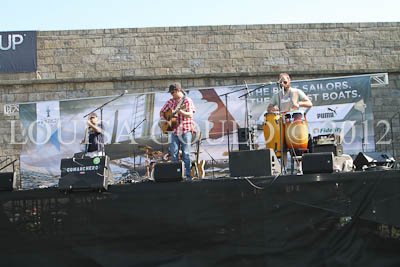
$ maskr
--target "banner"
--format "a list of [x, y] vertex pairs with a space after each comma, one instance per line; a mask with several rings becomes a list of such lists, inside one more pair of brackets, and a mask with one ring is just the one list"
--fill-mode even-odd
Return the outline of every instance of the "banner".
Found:
[[[313, 107], [308, 110], [303, 109], [306, 113], [309, 131], [312, 136], [331, 134], [343, 135], [346, 154], [355, 154], [363, 150], [362, 143], [364, 143], [364, 151], [375, 151], [372, 105], [370, 79], [369, 75], [355, 76], [298, 81], [292, 81], [292, 87], [302, 89], [312, 101]], [[278, 92], [279, 88], [275, 85], [268, 85], [256, 90], [250, 94], [249, 99], [251, 103], [251, 109], [256, 111], [255, 114], [258, 119], [258, 124], [261, 124], [263, 119], [263, 106], [267, 106], [273, 94]]]
[[[238, 150], [238, 128], [251, 127], [255, 132], [255, 142], [258, 149], [265, 148], [264, 130], [266, 109], [273, 94], [279, 90], [276, 84], [251, 84], [247, 87], [242, 85], [207, 88], [192, 88], [186, 93], [193, 100], [196, 110], [194, 117], [198, 132], [202, 132], [199, 149], [194, 142], [192, 149], [194, 160], [199, 152], [199, 159], [206, 162], [205, 171], [207, 176], [217, 177], [228, 173], [227, 163], [229, 150]], [[113, 99], [112, 97], [93, 98], [59, 101], [59, 120], [56, 119], [57, 107], [54, 101], [25, 104], [20, 104], [20, 117], [24, 131], [23, 149], [21, 157], [22, 186], [52, 186], [57, 184], [60, 173], [60, 162], [62, 158], [70, 158], [81, 151], [80, 144], [84, 138], [86, 123], [85, 114]], [[107, 105], [97, 112], [103, 123], [106, 142], [106, 152], [111, 158], [111, 168], [116, 181], [134, 176], [145, 176], [150, 162], [164, 161], [168, 152], [168, 135], [162, 133], [159, 126], [161, 107], [172, 96], [164, 91], [155, 93], [126, 95]], [[292, 81], [292, 86], [301, 89], [312, 99], [313, 107], [302, 111], [308, 124], [308, 132], [313, 136], [332, 134], [342, 135], [345, 154], [356, 154], [361, 151], [370, 151], [375, 151], [370, 76], [364, 75], [314, 80]], [[44, 128], [43, 123], [48, 124]]]
[[35, 72], [37, 69], [37, 46], [36, 31], [24, 31], [22, 32], [0, 32], [0, 73], [10, 73], [31, 72]]

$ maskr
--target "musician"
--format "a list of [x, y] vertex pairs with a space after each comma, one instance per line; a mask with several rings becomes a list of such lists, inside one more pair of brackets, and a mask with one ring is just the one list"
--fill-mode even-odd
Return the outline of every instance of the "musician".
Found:
[[195, 107], [192, 100], [185, 95], [180, 83], [176, 82], [169, 86], [169, 92], [173, 97], [167, 101], [160, 111], [160, 118], [168, 120], [167, 116], [170, 111], [174, 111], [176, 119], [176, 124], [171, 125], [172, 129], [169, 147], [169, 153], [171, 154], [173, 162], [179, 162], [179, 150], [182, 150], [182, 156], [185, 167], [185, 175], [188, 180], [191, 180], [191, 161], [190, 157], [192, 137], [196, 130], [193, 119], [193, 115], [195, 112]]
[[[278, 93], [274, 94], [266, 110], [270, 113], [278, 112], [281, 113], [285, 113], [291, 111], [297, 110], [301, 107], [308, 108], [312, 107], [312, 102], [308, 97], [302, 90], [295, 88], [291, 88], [291, 79], [288, 73], [280, 73], [278, 82], [280, 89]], [[287, 164], [287, 149], [286, 142], [283, 142], [283, 165], [286, 166]]]
[[93, 112], [94, 113], [90, 113], [88, 117], [87, 126], [85, 130], [85, 138], [83, 143], [86, 145], [86, 156], [94, 157], [97, 156], [104, 156], [104, 140], [103, 129], [100, 127], [98, 118], [97, 114]]
[[[301, 107], [309, 108], [312, 107], [312, 102], [308, 97], [302, 90], [295, 88], [291, 88], [291, 79], [288, 73], [280, 73], [278, 83], [280, 88], [284, 88], [278, 92], [279, 93], [274, 94], [269, 105], [267, 109], [269, 113], [276, 112], [287, 112], [293, 110], [297, 110]], [[279, 110], [279, 99], [280, 103], [281, 110]]]

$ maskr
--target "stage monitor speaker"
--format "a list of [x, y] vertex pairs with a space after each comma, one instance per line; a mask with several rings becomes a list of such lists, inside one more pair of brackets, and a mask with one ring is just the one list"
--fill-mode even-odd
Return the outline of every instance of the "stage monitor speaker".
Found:
[[319, 173], [332, 173], [333, 171], [334, 156], [332, 152], [321, 152], [319, 153], [307, 153], [303, 154], [302, 159], [302, 170], [304, 174]]
[[231, 151], [229, 155], [229, 162], [230, 174], [232, 177], [261, 176], [272, 176], [281, 173], [281, 167], [279, 162], [273, 150], [271, 149], [263, 149], [261, 150], [235, 151]]
[[181, 181], [184, 177], [185, 170], [184, 167], [184, 163], [182, 161], [178, 162], [157, 163], [154, 165], [153, 176], [154, 180], [157, 182], [170, 182]]
[[356, 157], [353, 162], [353, 163], [356, 168], [356, 170], [361, 170], [364, 168], [382, 167], [391, 168], [394, 166], [395, 161], [394, 157], [386, 153], [380, 152], [360, 152]]
[[0, 173], [0, 191], [12, 191], [16, 188], [16, 184], [15, 173], [13, 172], [2, 172], [4, 173]]
[[91, 158], [87, 157], [78, 159], [79, 158], [66, 158], [61, 160], [61, 177], [59, 181], [59, 189], [69, 191], [80, 191], [97, 190], [101, 191], [103, 190], [107, 190], [109, 184], [113, 183], [113, 177], [111, 171], [109, 167], [109, 160], [108, 156], [101, 156]]

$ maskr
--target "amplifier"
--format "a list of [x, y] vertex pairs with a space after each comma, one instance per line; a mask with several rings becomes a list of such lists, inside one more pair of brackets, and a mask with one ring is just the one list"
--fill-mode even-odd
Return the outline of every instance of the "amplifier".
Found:
[[325, 152], [331, 152], [335, 155], [333, 156], [341, 156], [343, 153], [343, 145], [341, 144], [315, 144], [312, 151], [316, 153]]
[[154, 164], [153, 177], [156, 182], [169, 182], [182, 181], [185, 172], [183, 160], [179, 162], [174, 162], [158, 163]]
[[109, 167], [109, 160], [108, 156], [98, 156], [100, 157], [86, 158], [66, 158], [61, 160], [61, 177], [59, 181], [59, 189], [62, 190], [72, 191], [85, 190], [99, 190], [99, 191], [108, 189], [108, 185], [112, 183], [113, 177], [111, 171]]
[[232, 177], [261, 176], [272, 176], [277, 174], [281, 172], [281, 167], [275, 153], [272, 149], [263, 149], [259, 150], [237, 151], [231, 151], [229, 155], [229, 162], [230, 174]]
[[304, 174], [317, 173], [332, 173], [333, 171], [333, 161], [334, 157], [332, 152], [322, 152], [318, 153], [309, 153], [303, 154], [302, 159], [302, 169]]
[[320, 135], [313, 137], [313, 144], [318, 145], [336, 144], [342, 144], [342, 140], [340, 135], [330, 134], [326, 134], [328, 135]]

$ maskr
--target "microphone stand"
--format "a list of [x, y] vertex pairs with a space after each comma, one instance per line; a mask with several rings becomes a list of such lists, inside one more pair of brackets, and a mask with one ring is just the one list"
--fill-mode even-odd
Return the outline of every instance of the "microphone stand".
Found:
[[221, 98], [221, 96], [225, 96], [225, 110], [226, 120], [228, 124], [226, 131], [226, 134], [228, 138], [228, 157], [230, 154], [230, 136], [229, 138], [230, 132], [229, 128], [228, 113], [228, 95], [245, 89], [247, 88], [240, 88], [242, 89], [238, 89], [231, 92], [228, 92], [224, 94], [219, 95]]
[[212, 179], [215, 179], [214, 168], [215, 167], [214, 163], [216, 163], [216, 161], [208, 151], [203, 147], [202, 149], [204, 150], [211, 159], [212, 169]]
[[249, 138], [247, 142], [249, 143], [249, 149], [252, 150], [254, 149], [254, 138], [253, 133], [254, 129], [250, 130], [250, 124], [249, 122], [252, 117], [251, 112], [249, 112], [248, 103], [248, 95], [253, 92], [261, 88], [265, 87], [265, 84], [262, 84], [262, 85], [255, 88], [250, 91], [249, 92], [248, 88], [246, 83], [246, 88], [244, 88], [248, 91], [246, 93], [238, 97], [239, 98], [245, 97], [245, 127], [249, 132]]
[[[85, 118], [95, 111], [100, 110], [100, 127], [102, 130], [103, 132], [103, 107], [123, 96], [123, 95], [127, 93], [127, 91], [126, 89], [123, 93], [106, 102], [100, 106], [91, 111], [82, 117]], [[102, 132], [103, 138], [102, 153], [104, 157], [105, 155], [104, 136], [104, 135]]]
[[365, 132], [364, 127], [365, 129], [364, 120], [365, 122], [364, 117], [364, 111], [361, 111], [362, 123], [361, 121], [362, 126], [361, 124], [362, 130], [362, 152], [365, 152]]
[[[135, 132], [138, 127], [147, 119], [145, 117], [138, 125], [134, 126], [134, 128], [127, 134], [131, 134], [132, 132], [133, 138], [134, 140], [135, 136]], [[135, 148], [133, 147], [132, 153], [133, 151], [133, 157], [134, 162], [133, 164], [134, 170], [136, 173], [136, 163], [135, 159], [136, 157], [135, 152]]]
[[[282, 84], [278, 83], [279, 90], [278, 91], [278, 103], [279, 115], [281, 116], [279, 126], [280, 141], [280, 145], [281, 149], [280, 148], [281, 156], [281, 174], [285, 174], [286, 172], [286, 168], [284, 160], [283, 137], [284, 139], [283, 131], [282, 126], [283, 128], [284, 118], [281, 112], [281, 98], [280, 94], [282, 91], [282, 98], [284, 94], [284, 88], [280, 85]], [[287, 157], [287, 155], [284, 156]]]

